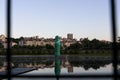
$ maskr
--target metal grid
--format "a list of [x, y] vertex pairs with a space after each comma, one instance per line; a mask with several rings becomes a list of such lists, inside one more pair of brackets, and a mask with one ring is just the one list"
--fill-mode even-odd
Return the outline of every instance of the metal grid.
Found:
[[[116, 7], [115, 2], [117, 0], [111, 0], [109, 1], [110, 3], [111, 14], [110, 12], [111, 16], [111, 29], [112, 35], [111, 33], [112, 37], [113, 44], [112, 46], [113, 56], [112, 54], [113, 60], [112, 59], [113, 67], [113, 74], [111, 75], [81, 75], [67, 76], [68, 75], [62, 76], [58, 76], [61, 78], [69, 78], [67, 77], [72, 78], [113, 78], [114, 80], [118, 80], [116, 79], [120, 78], [120, 76], [118, 74], [117, 69], [118, 59], [117, 55], [118, 56], [117, 52], [116, 37], [116, 32], [117, 34], [116, 29], [116, 13], [115, 9], [116, 11], [115, 5]], [[7, 0], [7, 7], [6, 11], [7, 9], [7, 15], [6, 13], [7, 19], [7, 43], [8, 41], [7, 47], [7, 51], [6, 58], [8, 66], [7, 67], [7, 79], [10, 80], [11, 80], [12, 77], [26, 77], [41, 78], [53, 78], [57, 76], [43, 75], [45, 76], [41, 75], [43, 76], [38, 75], [34, 76], [12, 76], [11, 73], [11, 65], [10, 67], [11, 59], [11, 53], [10, 44], [11, 30], [11, 1], [13, 0]]]

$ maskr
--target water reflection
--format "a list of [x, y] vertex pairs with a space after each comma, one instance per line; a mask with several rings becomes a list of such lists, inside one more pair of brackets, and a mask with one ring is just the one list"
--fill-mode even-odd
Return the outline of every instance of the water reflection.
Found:
[[[105, 67], [100, 67], [100, 68], [96, 70], [92, 68], [91, 68], [88, 70], [86, 70], [82, 67], [75, 67], [75, 66], [71, 68], [73, 68], [73, 72], [69, 72], [68, 68], [62, 67], [61, 68], [61, 74], [59, 75], [80, 75], [91, 74], [89, 75], [98, 74], [102, 74], [103, 75], [108, 74], [112, 74], [112, 64], [108, 64], [110, 65], [106, 65]], [[55, 75], [54, 72], [54, 67], [52, 68], [47, 68], [41, 69], [41, 68], [37, 70], [32, 71], [24, 74], [22, 75]]]
[[[59, 59], [58, 60], [57, 65], [59, 68], [59, 74], [62, 75], [77, 75], [92, 74], [90, 75], [95, 74], [112, 74], [112, 65], [110, 60], [86, 60], [88, 59], [83, 60], [79, 59], [81, 60], [73, 60], [71, 59], [76, 57], [72, 56], [74, 57], [68, 56], [64, 56], [64, 59], [63, 57]], [[38, 56], [37, 57], [31, 56], [33, 57], [19, 56], [14, 56], [12, 59], [12, 63], [11, 63], [13, 68], [20, 68], [33, 67], [37, 69], [35, 70], [21, 75], [55, 75], [54, 68], [55, 70], [55, 64], [57, 64], [53, 61], [55, 61], [54, 59], [56, 58], [51, 58], [50, 56], [46, 58], [42, 57], [42, 58]], [[1, 68], [4, 64], [5, 66], [5, 61], [3, 60], [4, 59], [0, 60], [1, 66], [0, 64]], [[30, 80], [44, 80], [42, 79], [28, 79]], [[100, 79], [101, 80], [112, 80], [110, 79]], [[58, 80], [66, 80], [61, 78]], [[81, 80], [87, 80], [87, 79], [78, 79]], [[76, 79], [69, 79], [72, 80], [78, 80]], [[18, 79], [19, 80], [24, 80], [25, 79]], [[17, 80], [17, 79], [13, 79], [13, 80]], [[100, 80], [98, 79], [96, 79], [95, 80], [98, 80]], [[26, 78], [25, 80], [28, 80]], [[91, 79], [91, 80], [94, 80], [94, 79]], [[53, 78], [52, 80], [54, 80]], [[67, 80], [69, 80], [68, 78]], [[90, 80], [90, 79], [88, 79], [89, 80]]]
[[60, 60], [58, 56], [56, 56], [55, 61], [55, 71], [56, 79], [59, 80], [60, 70], [61, 66], [60, 65]]
[[[60, 64], [56, 64], [60, 66], [59, 68], [67, 68], [68, 72], [73, 73], [71, 72], [75, 72], [74, 71], [73, 67], [80, 67], [87, 71], [90, 69], [98, 70], [99, 69], [102, 67], [105, 67], [111, 63], [111, 61], [103, 60], [104, 61], [100, 60], [90, 60], [92, 61], [88, 60], [90, 61], [85, 60], [73, 61], [75, 60], [71, 61], [73, 60], [69, 60], [69, 55], [67, 58], [65, 55], [65, 59], [61, 59], [56, 62]], [[15, 55], [12, 59], [12, 63], [11, 64], [13, 68], [28, 68], [33, 67], [39, 69], [50, 68], [54, 68], [55, 66], [54, 58], [55, 59], [54, 57], [53, 60], [49, 60], [48, 58], [46, 59], [41, 59], [41, 57], [35, 57], [37, 58], [33, 57], [27, 57], [21, 56], [17, 57]], [[5, 67], [7, 66], [5, 62], [5, 60], [1, 60], [1, 57], [0, 59], [0, 68]], [[111, 66], [112, 68], [112, 65]]]

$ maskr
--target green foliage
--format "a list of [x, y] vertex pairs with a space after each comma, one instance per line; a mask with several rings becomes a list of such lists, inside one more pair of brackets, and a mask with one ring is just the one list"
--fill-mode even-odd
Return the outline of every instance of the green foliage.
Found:
[[5, 47], [0, 43], [0, 49]]
[[93, 49], [98, 50], [103, 50], [101, 49], [106, 50], [111, 49], [111, 43], [106, 42], [97, 40], [98, 39], [94, 39], [90, 41], [88, 38], [86, 38], [81, 41], [82, 49], [86, 49], [84, 50], [88, 49], [89, 50]]
[[54, 49], [54, 46], [48, 44], [44, 47], [46, 47], [46, 49]]
[[[62, 55], [105, 55], [103, 56], [107, 55], [110, 55], [112, 53], [111, 50], [111, 44], [113, 43], [107, 42], [109, 43], [102, 41], [96, 39], [90, 40], [87, 38], [82, 39], [81, 41], [74, 44], [71, 44], [69, 47], [65, 46], [61, 46], [61, 51], [60, 51]], [[44, 46], [20, 46], [16, 45], [11, 48], [12, 50], [12, 54], [15, 55], [54, 55], [54, 46], [48, 44]], [[5, 50], [1, 49], [4, 47], [1, 45], [0, 46], [0, 54], [5, 54]], [[21, 37], [22, 38], [16, 39], [12, 39], [12, 41], [18, 42], [20, 40], [25, 39]], [[120, 48], [120, 43], [117, 43], [119, 50]]]
[[74, 43], [76, 44], [70, 44], [69, 48], [68, 46], [67, 49], [81, 49], [82, 47], [83, 46], [79, 43]]

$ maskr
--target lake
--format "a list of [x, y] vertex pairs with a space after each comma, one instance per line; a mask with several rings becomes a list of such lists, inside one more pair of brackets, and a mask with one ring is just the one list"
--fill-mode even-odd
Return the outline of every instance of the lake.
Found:
[[[107, 75], [105, 74], [111, 75], [113, 73], [113, 69], [112, 64], [110, 58], [102, 57], [82, 57], [74, 56], [76, 57], [72, 56], [65, 56], [57, 60], [60, 61], [60, 64], [57, 64], [58, 65], [60, 66], [60, 75], [70, 75], [68, 76], [74, 75], [72, 76], [77, 75], [84, 75], [89, 74], [91, 75], [96, 74]], [[33, 75], [31, 76], [37, 75], [41, 75], [39, 76], [46, 75], [55, 75], [55, 65], [56, 63], [55, 62], [53, 56], [46, 56], [48, 57], [44, 56], [42, 57], [40, 56], [14, 56], [12, 61], [14, 63], [14, 67], [36, 67], [34, 66], [38, 67], [38, 69], [27, 73], [21, 74], [24, 75]], [[110, 78], [94, 78], [96, 79], [90, 78], [61, 78], [58, 80], [114, 80]], [[11, 80], [56, 80], [56, 78], [31, 78], [27, 77], [29, 78], [14, 78]]]
[[[101, 75], [106, 74], [112, 74], [112, 64], [107, 64], [109, 65], [106, 65], [102, 67], [100, 67], [100, 68], [96, 70], [97, 69], [90, 68], [87, 70], [86, 70], [82, 67], [73, 67], [73, 72], [68, 72], [68, 69], [66, 68], [61, 68], [61, 72], [60, 75], [78, 75], [89, 74], [93, 75], [91, 74], [103, 74]], [[41, 69], [35, 70], [21, 75], [33, 75], [31, 76], [36, 75], [55, 75], [54, 70], [54, 68], [45, 68]], [[98, 78], [92, 79], [94, 78], [61, 78], [58, 80], [113, 80], [110, 78]], [[11, 80], [56, 80], [56, 78], [45, 78], [47, 79], [43, 78], [14, 78]]]
[[[108, 65], [103, 66], [105, 67], [100, 67], [100, 68], [96, 70], [92, 68], [90, 68], [87, 70], [86, 70], [82, 67], [73, 67], [73, 72], [68, 72], [68, 69], [66, 68], [62, 68], [61, 71], [60, 75], [76, 75], [91, 74], [103, 74], [101, 75], [106, 74], [112, 74], [112, 64], [108, 64]], [[21, 75], [33, 75], [31, 76], [36, 75], [55, 75], [54, 70], [54, 68], [43, 68], [45, 69], [41, 69], [35, 70]], [[94, 78], [96, 79], [90, 78], [61, 78], [58, 80], [113, 80], [110, 78]], [[56, 78], [45, 78], [47, 79], [43, 78], [13, 78], [13, 80], [56, 80]]]

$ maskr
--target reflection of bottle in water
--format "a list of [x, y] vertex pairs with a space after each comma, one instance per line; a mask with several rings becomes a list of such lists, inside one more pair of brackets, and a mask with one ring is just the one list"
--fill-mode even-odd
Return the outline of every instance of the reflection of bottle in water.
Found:
[[60, 52], [60, 41], [58, 36], [56, 36], [55, 39], [55, 74], [57, 78], [57, 80], [59, 80], [60, 70], [60, 58], [59, 60]]

